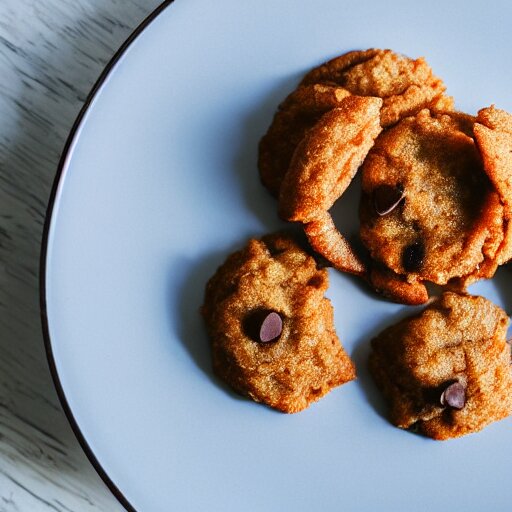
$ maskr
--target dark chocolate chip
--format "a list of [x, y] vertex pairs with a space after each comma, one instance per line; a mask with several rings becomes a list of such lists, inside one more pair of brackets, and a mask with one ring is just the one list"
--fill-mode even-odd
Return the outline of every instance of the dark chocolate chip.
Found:
[[324, 280], [319, 274], [315, 275], [308, 280], [307, 285], [312, 287], [315, 288], [320, 288], [324, 282]]
[[273, 311], [266, 315], [261, 324], [259, 331], [259, 341], [265, 343], [269, 342], [274, 341], [281, 335], [282, 331], [282, 320], [279, 314]]
[[383, 216], [394, 210], [400, 203], [403, 200], [404, 196], [403, 188], [401, 186], [381, 185], [376, 188], [373, 192], [373, 201], [375, 210], [378, 215]]
[[464, 385], [459, 382], [453, 382], [445, 388], [440, 397], [440, 401], [441, 405], [445, 406], [449, 406], [456, 409], [461, 409], [465, 406], [466, 396], [465, 389]]
[[425, 248], [422, 242], [415, 242], [405, 248], [402, 257], [402, 263], [404, 268], [406, 272], [416, 272], [420, 270], [423, 265], [425, 254]]

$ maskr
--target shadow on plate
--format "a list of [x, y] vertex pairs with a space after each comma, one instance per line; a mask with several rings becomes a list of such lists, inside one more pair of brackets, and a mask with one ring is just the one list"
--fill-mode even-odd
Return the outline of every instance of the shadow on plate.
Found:
[[[291, 225], [280, 220], [277, 213], [278, 206], [277, 201], [261, 183], [257, 166], [259, 141], [266, 132], [280, 103], [295, 89], [306, 70], [283, 79], [281, 83], [271, 90], [268, 95], [241, 123], [241, 133], [238, 150], [235, 154], [233, 164], [233, 171], [238, 182], [247, 207], [251, 211], [255, 213], [269, 232], [288, 227]], [[346, 237], [363, 260], [368, 260], [367, 252], [359, 238], [359, 224], [358, 215], [361, 190], [361, 180], [358, 173], [355, 178], [343, 195], [341, 199], [337, 201], [331, 209], [331, 213], [337, 227]], [[353, 278], [355, 283], [366, 293], [373, 293], [364, 281], [358, 278]]]
[[[208, 255], [192, 264], [188, 261], [174, 262], [171, 268], [189, 268], [188, 273], [184, 275], [181, 283], [178, 287], [169, 285], [169, 304], [176, 309], [175, 314], [170, 316], [177, 319], [177, 323], [170, 324], [175, 334], [199, 369], [205, 374], [214, 385], [226, 392], [234, 398], [244, 401], [249, 400], [238, 394], [214, 375], [212, 368], [210, 345], [204, 322], [200, 312], [203, 302], [206, 283], [225, 260], [227, 256], [244, 245], [245, 240], [222, 251], [217, 251]], [[411, 316], [422, 308], [404, 306], [400, 311], [388, 317], [372, 330], [361, 334], [354, 344], [355, 348], [351, 355], [356, 365], [359, 383], [369, 403], [382, 418], [387, 418], [387, 407], [383, 398], [373, 382], [368, 370], [367, 364], [371, 339], [387, 327], [406, 317]], [[385, 300], [376, 295], [374, 295], [377, 300]]]
[[[496, 273], [494, 278], [497, 290], [500, 295], [503, 302], [503, 307], [509, 316], [512, 316], [512, 265], [510, 262], [509, 264], [499, 268]], [[512, 327], [509, 331], [509, 333], [512, 329]]]
[[[371, 340], [388, 327], [401, 321], [402, 319], [414, 316], [423, 310], [427, 305], [413, 307], [409, 306], [405, 306], [396, 313], [387, 317], [386, 319], [373, 329], [360, 336], [354, 343], [355, 347], [351, 355], [357, 369], [358, 381], [369, 403], [379, 415], [385, 419], [388, 419], [388, 408], [385, 400], [375, 384], [368, 368], [368, 359], [370, 352], [371, 344]], [[512, 312], [512, 265], [507, 265], [498, 270], [494, 279], [495, 286], [502, 299], [504, 308], [510, 316]], [[434, 288], [429, 290], [431, 296], [441, 294], [440, 288]], [[512, 325], [509, 329], [509, 339], [512, 334]]]
[[389, 316], [377, 326], [359, 337], [354, 344], [355, 347], [351, 354], [357, 370], [357, 381], [361, 387], [368, 402], [381, 417], [389, 421], [388, 407], [384, 398], [374, 382], [368, 367], [368, 358], [370, 353], [371, 341], [375, 337], [388, 327], [406, 318], [413, 316], [423, 309], [423, 307], [411, 307], [405, 306], [394, 314]]
[[169, 295], [168, 302], [176, 309], [175, 314], [169, 316], [177, 320], [176, 324], [172, 323], [171, 328], [175, 329], [175, 335], [180, 341], [196, 365], [209, 379], [215, 385], [239, 400], [247, 400], [235, 392], [214, 375], [212, 368], [210, 344], [201, 312], [206, 284], [218, 268], [225, 260], [229, 254], [242, 247], [245, 242], [241, 241], [237, 246], [209, 254], [202, 259], [191, 264], [190, 261], [174, 262], [171, 268], [170, 274], [175, 273], [175, 268], [190, 268], [189, 272], [184, 276], [181, 285], [176, 289], [174, 284], [168, 286]]
[[[291, 226], [279, 220], [277, 213], [277, 200], [265, 189], [260, 180], [257, 166], [259, 141], [266, 132], [280, 103], [294, 90], [303, 74], [302, 72], [286, 77], [272, 89], [269, 93], [241, 123], [241, 132], [238, 149], [235, 153], [233, 164], [233, 170], [247, 208], [255, 214], [270, 231]], [[331, 212], [336, 226], [347, 238], [361, 257], [367, 260], [367, 253], [359, 238], [359, 206], [361, 191], [361, 180], [358, 174], [343, 195], [332, 207]], [[385, 416], [386, 407], [368, 372], [366, 362], [369, 349], [369, 340], [386, 326], [409, 314], [411, 309], [405, 308], [400, 314], [387, 320], [385, 324], [369, 333], [362, 335], [353, 354], [358, 370], [358, 379], [370, 404], [377, 410], [380, 415]], [[190, 307], [186, 304], [192, 302], [196, 305], [201, 303], [204, 284], [230, 251], [225, 251], [222, 256], [213, 255], [197, 267], [190, 277], [190, 283], [183, 285], [183, 292], [186, 296], [179, 317], [185, 319]], [[180, 338], [200, 368], [218, 385], [220, 384], [211, 371], [210, 352], [205, 349], [206, 335], [201, 323], [201, 332], [197, 332], [197, 326], [188, 321], [181, 327]], [[363, 279], [353, 276], [347, 276], [364, 294], [378, 300], [385, 300], [374, 292]], [[193, 288], [196, 283], [200, 283], [200, 299]]]
[[272, 88], [264, 99], [260, 102], [255, 102], [253, 111], [247, 113], [246, 117], [240, 121], [240, 136], [237, 148], [234, 153], [233, 164], [233, 172], [240, 185], [241, 193], [248, 209], [256, 214], [263, 224], [271, 229], [280, 222], [277, 213], [277, 202], [261, 183], [257, 166], [259, 141], [266, 132], [271, 123], [278, 106], [296, 87], [303, 73], [298, 73], [282, 79], [281, 83]]

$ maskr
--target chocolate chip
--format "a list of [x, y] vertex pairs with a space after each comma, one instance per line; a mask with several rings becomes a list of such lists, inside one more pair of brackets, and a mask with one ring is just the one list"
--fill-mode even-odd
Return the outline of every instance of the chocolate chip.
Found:
[[282, 329], [282, 320], [279, 314], [273, 311], [266, 315], [261, 324], [259, 331], [259, 341], [265, 343], [269, 342], [274, 341], [281, 335]]
[[446, 406], [446, 405], [456, 409], [461, 409], [464, 407], [466, 399], [465, 388], [460, 382], [453, 382], [445, 388], [440, 397], [440, 401], [441, 405]]
[[404, 197], [403, 189], [401, 186], [381, 185], [376, 188], [373, 192], [373, 202], [376, 213], [380, 216], [384, 216], [394, 210], [400, 203]]
[[324, 278], [322, 276], [317, 274], [312, 277], [308, 280], [307, 285], [317, 289], [321, 287], [324, 282]]
[[410, 272], [416, 272], [420, 270], [423, 264], [424, 259], [425, 255], [425, 248], [422, 242], [415, 242], [405, 248], [402, 257], [402, 263], [405, 271]]
[[242, 322], [242, 326], [244, 333], [254, 341], [262, 343], [266, 343], [277, 340], [281, 334], [283, 322], [279, 314], [272, 310], [262, 308], [258, 308], [249, 312]]

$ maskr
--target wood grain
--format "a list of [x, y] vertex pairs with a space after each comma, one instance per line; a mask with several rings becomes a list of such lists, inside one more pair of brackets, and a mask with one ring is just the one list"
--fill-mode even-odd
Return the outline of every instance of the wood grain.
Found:
[[29, 511], [116, 511], [122, 508], [101, 481], [83, 453], [71, 430], [57, 398], [46, 362], [39, 314], [38, 279], [40, 245], [46, 206], [61, 151], [69, 131], [91, 87], [115, 51], [144, 17], [161, 2], [154, 0], [1, 0], [0, 5], [0, 512]]

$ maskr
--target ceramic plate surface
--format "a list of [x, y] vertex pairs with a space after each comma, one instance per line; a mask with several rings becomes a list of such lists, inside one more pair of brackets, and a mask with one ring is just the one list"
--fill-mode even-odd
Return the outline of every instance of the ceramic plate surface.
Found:
[[[334, 305], [337, 332], [358, 366], [358, 380], [338, 388], [303, 413], [287, 416], [234, 395], [211, 375], [207, 337], [199, 313], [205, 283], [228, 254], [244, 245], [249, 237], [262, 235], [283, 226], [276, 216], [276, 203], [259, 183], [256, 164], [258, 140], [266, 130], [277, 106], [308, 69], [331, 57], [354, 48], [387, 47], [411, 56], [425, 56], [437, 74], [443, 78], [460, 109], [472, 113], [490, 104], [512, 111], [512, 68], [510, 64], [512, 3], [444, 2], [293, 1], [177, 0], [154, 17], [109, 68], [73, 132], [61, 165], [50, 212], [43, 264], [44, 300], [50, 358], [61, 396], [86, 451], [124, 504], [139, 511], [397, 511], [510, 510], [509, 479], [512, 467], [512, 418], [492, 425], [480, 433], [449, 442], [436, 442], [394, 428], [385, 420], [385, 407], [365, 370], [370, 337], [414, 309], [382, 301], [354, 279], [332, 271], [329, 295]], [[470, 289], [512, 309], [511, 271], [502, 268], [495, 279]], [[357, 231], [357, 182], [334, 212], [347, 231]]]

